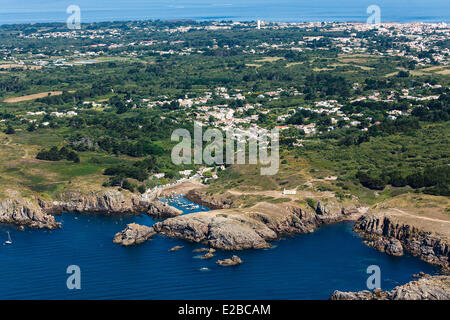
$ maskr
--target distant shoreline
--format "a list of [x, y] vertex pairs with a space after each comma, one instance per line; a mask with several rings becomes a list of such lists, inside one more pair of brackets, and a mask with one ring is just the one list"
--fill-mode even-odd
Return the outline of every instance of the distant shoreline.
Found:
[[[250, 23], [256, 23], [258, 20], [234, 20], [230, 17], [219, 18], [213, 17], [210, 19], [207, 18], [203, 19], [191, 19], [187, 18], [173, 19], [140, 19], [130, 20], [126, 19], [122, 20], [109, 20], [87, 21], [81, 23], [84, 25], [106, 23], [116, 23], [145, 22], [153, 22], [158, 21], [168, 23], [179, 23], [183, 22], [190, 23], [208, 22], [215, 23], [225, 22]], [[363, 21], [322, 21], [318, 20], [314, 21], [287, 21], [262, 19], [262, 21], [273, 24], [290, 24], [294, 25], [299, 24], [317, 23], [338, 24], [367, 24]], [[4, 26], [25, 25], [63, 25], [67, 22], [61, 21], [56, 21], [51, 21], [20, 22], [0, 23], [0, 27]], [[415, 20], [417, 21], [384, 21], [380, 23], [380, 25], [399, 24], [405, 25], [410, 24], [441, 24], [443, 23], [448, 24], [450, 21], [433, 21], [435, 22]]]

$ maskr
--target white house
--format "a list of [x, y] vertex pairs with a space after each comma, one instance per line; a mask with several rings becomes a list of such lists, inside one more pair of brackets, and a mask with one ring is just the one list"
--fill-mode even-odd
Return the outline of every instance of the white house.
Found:
[[283, 191], [283, 195], [296, 195], [297, 190], [293, 189], [295, 190], [290, 190], [284, 189]]
[[179, 174], [185, 176], [190, 176], [192, 174], [193, 170], [185, 170], [183, 171], [179, 171]]

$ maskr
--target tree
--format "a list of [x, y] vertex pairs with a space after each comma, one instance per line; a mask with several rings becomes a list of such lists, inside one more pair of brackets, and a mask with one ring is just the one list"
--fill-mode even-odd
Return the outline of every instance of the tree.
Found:
[[211, 178], [212, 176], [212, 172], [210, 171], [205, 171], [207, 172], [203, 173], [203, 176], [207, 178]]
[[142, 194], [144, 194], [146, 191], [146, 189], [144, 185], [139, 185], [138, 187], [138, 191]]
[[376, 177], [374, 173], [370, 174], [365, 172], [360, 171], [356, 175], [362, 185], [370, 189], [377, 190], [382, 190], [385, 188], [386, 184], [380, 177]]
[[409, 71], [405, 71], [401, 70], [400, 72], [399, 70], [398, 77], [402, 78], [406, 78], [409, 77]]
[[424, 178], [422, 172], [418, 172], [412, 174], [407, 177], [407, 181], [408, 185], [415, 189], [424, 187]]
[[8, 125], [8, 126], [4, 132], [9, 135], [10, 134], [15, 134], [15, 129], [10, 125]]
[[135, 186], [126, 179], [124, 179], [122, 184], [122, 188], [123, 188], [132, 192], [134, 192], [135, 188]]
[[27, 131], [32, 132], [36, 130], [36, 125], [34, 123], [30, 123], [28, 127], [27, 126]]
[[389, 178], [389, 182], [392, 186], [397, 187], [402, 187], [406, 186], [407, 182], [405, 177], [398, 171], [391, 173]]
[[80, 161], [79, 155], [74, 151], [70, 151], [67, 155], [66, 159], [70, 161], [73, 161], [75, 163], [79, 163]]

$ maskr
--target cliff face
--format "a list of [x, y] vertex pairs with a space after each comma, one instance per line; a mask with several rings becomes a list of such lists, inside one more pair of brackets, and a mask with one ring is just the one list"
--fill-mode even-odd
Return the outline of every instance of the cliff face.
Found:
[[44, 211], [54, 214], [59, 214], [63, 212], [71, 212], [84, 213], [88, 212], [109, 214], [116, 213], [134, 213], [138, 211], [142, 211], [145, 207], [145, 201], [141, 201], [138, 197], [132, 194], [126, 194], [116, 190], [107, 190], [104, 192], [94, 192], [87, 194], [82, 194], [75, 192], [68, 192], [60, 195], [57, 201], [46, 202], [41, 200], [40, 204]]
[[315, 212], [316, 212], [318, 218], [321, 222], [326, 224], [339, 222], [344, 220], [348, 220], [355, 221], [368, 211], [368, 208], [364, 207], [358, 207], [354, 205], [344, 205], [336, 203], [323, 203], [319, 201], [316, 206]]
[[0, 203], [0, 223], [6, 223], [37, 228], [45, 228], [52, 229], [61, 227], [61, 224], [56, 222], [52, 214], [59, 214], [63, 212], [88, 213], [109, 214], [146, 214], [156, 219], [160, 219], [179, 216], [183, 212], [154, 198], [146, 198], [127, 192], [122, 192], [113, 189], [109, 189], [104, 191], [94, 192], [87, 194], [82, 194], [75, 192], [68, 192], [60, 195], [57, 201], [49, 201], [38, 199], [35, 201], [9, 199]]
[[450, 248], [448, 243], [439, 237], [428, 232], [421, 231], [415, 227], [405, 224], [396, 223], [392, 218], [380, 214], [365, 216], [360, 218], [355, 225], [354, 230], [360, 233], [369, 240], [365, 243], [381, 251], [395, 255], [402, 255], [403, 249], [429, 263], [441, 266], [445, 269], [449, 269], [450, 253]]
[[450, 276], [431, 276], [427, 275], [422, 278], [410, 282], [404, 285], [396, 287], [391, 291], [374, 290], [373, 292], [367, 290], [358, 292], [346, 292], [336, 291], [331, 295], [330, 300], [450, 300]]
[[71, 192], [60, 195], [59, 200], [51, 202], [40, 201], [41, 206], [45, 212], [56, 214], [64, 212], [89, 213], [116, 214], [131, 214], [144, 213], [156, 218], [174, 217], [182, 213], [181, 211], [163, 203], [155, 199], [146, 199], [134, 194], [127, 192], [122, 192], [112, 189], [101, 192], [93, 192], [85, 195], [75, 192]]
[[0, 203], [0, 223], [13, 224], [19, 226], [26, 226], [34, 228], [44, 228], [53, 229], [58, 228], [62, 225], [56, 222], [54, 217], [43, 212], [37, 204], [27, 200], [21, 199], [22, 200], [8, 199]]

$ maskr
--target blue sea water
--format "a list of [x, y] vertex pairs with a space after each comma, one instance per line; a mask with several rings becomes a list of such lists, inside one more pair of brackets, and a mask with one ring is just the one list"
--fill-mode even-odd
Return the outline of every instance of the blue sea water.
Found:
[[[371, 265], [378, 265], [381, 269], [382, 289], [389, 289], [412, 280], [411, 275], [421, 271], [431, 274], [438, 273], [438, 269], [411, 256], [392, 257], [365, 246], [362, 241], [352, 230], [352, 223], [342, 223], [323, 227], [312, 234], [300, 235], [274, 243], [275, 248], [264, 250], [250, 250], [239, 252], [220, 252], [211, 260], [196, 259], [197, 253], [191, 252], [202, 245], [157, 235], [152, 241], [137, 246], [123, 247], [112, 243], [113, 235], [132, 222], [151, 226], [155, 221], [144, 215], [136, 217], [109, 217], [98, 215], [81, 215], [66, 213], [56, 218], [64, 225], [62, 230], [30, 230], [20, 231], [8, 226], [0, 225], [0, 239], [2, 243], [7, 238], [6, 231], [11, 233], [13, 246], [0, 245], [0, 299], [327, 299], [334, 290], [365, 290], [367, 277], [366, 268]], [[66, 284], [67, 277], [66, 270], [69, 265], [78, 265], [81, 270], [81, 290], [68, 290]], [[216, 260], [230, 257], [237, 253], [245, 263], [234, 267], [222, 267], [215, 264]], [[180, 251], [168, 252], [175, 245], [185, 246]], [[186, 214], [193, 212], [184, 210]]]
[[86, 22], [161, 19], [226, 20], [234, 20], [245, 21], [261, 19], [268, 21], [302, 22], [317, 21], [354, 21], [365, 22], [368, 17], [366, 10], [370, 5], [378, 5], [381, 9], [381, 21], [412, 22], [416, 21], [427, 22], [450, 22], [450, 2], [446, 0], [340, 0], [245, 0], [98, 0], [94, 1], [88, 0], [0, 0], [0, 24], [43, 22], [65, 22], [69, 15], [65, 10], [71, 5], [78, 5], [81, 9], [82, 22]]

